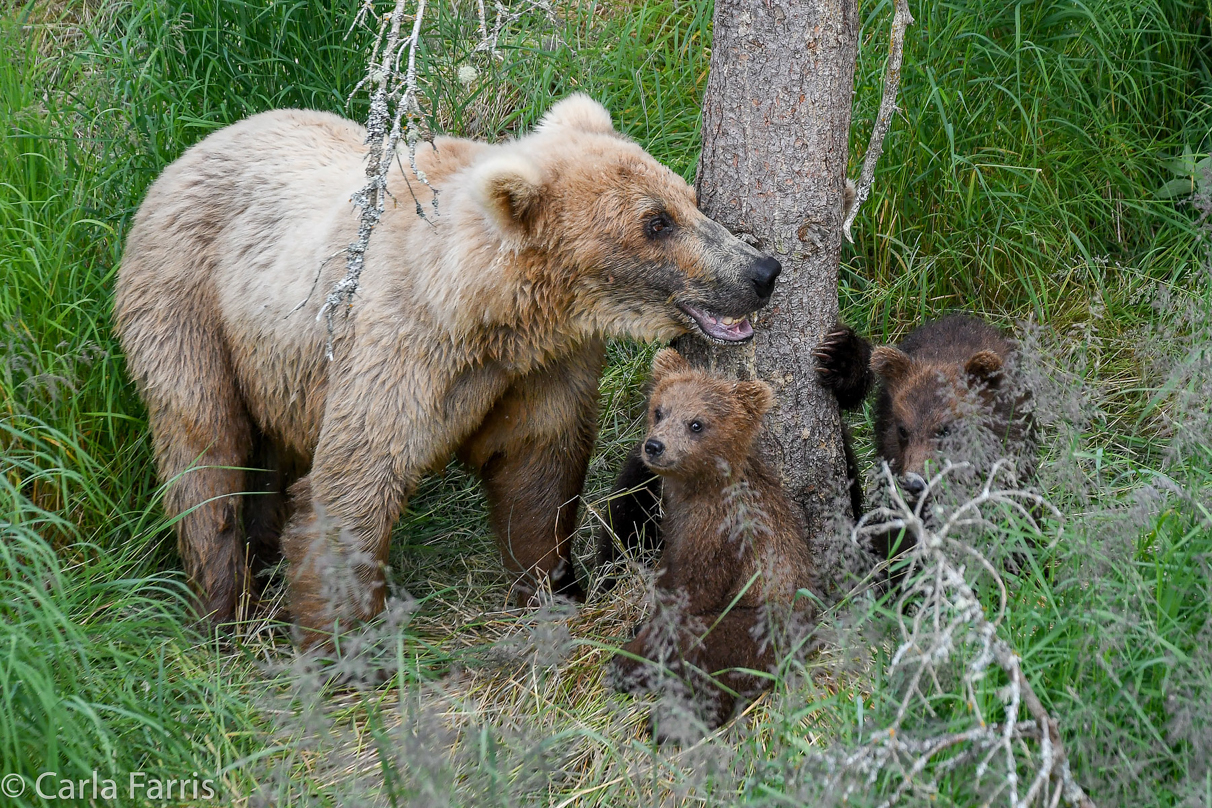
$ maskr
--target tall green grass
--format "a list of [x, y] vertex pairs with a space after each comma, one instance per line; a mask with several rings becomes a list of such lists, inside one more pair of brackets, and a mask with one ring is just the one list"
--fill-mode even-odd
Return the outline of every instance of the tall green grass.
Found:
[[[1205, 251], [1190, 204], [1164, 192], [1185, 149], [1200, 157], [1212, 150], [1212, 7], [1177, 0], [1005, 3], [959, 0], [913, 6], [899, 115], [844, 265], [843, 316], [889, 339], [924, 317], [957, 308], [978, 310], [1004, 322], [1029, 316], [1063, 334], [1086, 328], [1088, 384], [1104, 394], [1104, 409], [1080, 434], [1078, 465], [1098, 496], [1066, 500], [1074, 536], [1014, 584], [1007, 631], [1023, 652], [1025, 670], [1062, 721], [1078, 777], [1103, 804], [1198, 805], [1212, 743], [1200, 728], [1212, 690], [1208, 516], [1191, 503], [1206, 500], [1212, 458], [1198, 455], [1164, 471], [1196, 498], [1168, 501], [1133, 522], [1131, 503], [1160, 469], [1156, 364], [1166, 312], [1155, 307], [1159, 287], [1206, 301]], [[289, 679], [254, 662], [289, 658], [274, 642], [210, 643], [189, 622], [170, 533], [163, 527], [144, 414], [126, 378], [108, 314], [125, 229], [146, 188], [164, 166], [208, 133], [254, 112], [292, 104], [362, 117], [366, 102], [347, 96], [363, 73], [370, 32], [349, 29], [356, 3], [104, 1], [5, 7], [0, 22], [0, 350], [0, 773], [221, 773], [222, 795], [238, 804], [267, 772], [282, 804], [335, 804], [333, 776], [302, 718], [281, 723], [283, 701], [264, 701], [265, 690], [290, 692]], [[433, 4], [422, 61], [433, 128], [492, 139], [522, 132], [560, 95], [583, 90], [607, 103], [619, 127], [689, 179], [700, 149], [699, 106], [709, 63], [711, 3], [572, 4], [554, 21], [534, 10], [501, 42], [500, 60], [477, 51], [473, 4]], [[447, 753], [381, 726], [418, 700], [416, 684], [474, 663], [476, 648], [515, 624], [489, 614], [505, 588], [474, 486], [455, 475], [425, 484], [397, 538], [400, 583], [426, 600], [393, 647], [414, 662], [398, 666], [396, 684], [356, 697], [328, 690], [337, 712], [324, 715], [331, 742], [380, 750], [350, 766], [354, 805], [365, 775], [384, 802], [383, 778], [415, 776], [389, 747], [440, 757]], [[468, 805], [495, 787], [502, 804], [568, 800], [604, 806], [656, 802], [659, 789], [690, 781], [695, 757], [655, 757], [629, 735], [639, 725], [626, 701], [601, 695], [600, 658], [589, 655], [575, 677], [542, 678], [519, 697], [489, 696], [475, 736], [441, 737], [460, 747], [434, 782]], [[888, 706], [888, 683], [845, 682], [788, 711], [728, 740], [736, 759], [707, 802], [769, 804], [787, 800], [809, 733], [854, 733], [856, 698], [875, 721]], [[603, 384], [603, 439], [587, 496], [596, 497], [633, 431], [646, 350], [619, 343]], [[852, 155], [859, 159], [878, 97], [890, 2], [864, 6]], [[526, 722], [550, 731], [543, 743], [576, 749], [579, 781], [532, 780], [510, 733]], [[606, 622], [578, 628], [578, 642], [605, 642], [630, 626]], [[635, 759], [658, 759], [649, 781], [626, 768]], [[456, 79], [464, 63], [479, 70], [470, 86]]]
[[[1142, 314], [1131, 298], [1147, 282], [1185, 283], [1202, 256], [1189, 235], [1190, 214], [1157, 193], [1173, 176], [1165, 165], [1188, 148], [1206, 153], [1212, 146], [1208, 130], [1208, 25], [1206, 9], [1193, 2], [1094, 2], [1019, 3], [936, 2], [913, 9], [919, 19], [908, 40], [898, 122], [890, 133], [876, 190], [847, 274], [847, 298], [884, 334], [943, 308], [973, 308], [1063, 324], [1078, 316], [1092, 291], [1111, 298], [1116, 313]], [[859, 81], [863, 121], [872, 114], [886, 34], [870, 21], [886, 17], [888, 2], [867, 8]], [[1128, 273], [1117, 272], [1116, 261], [1132, 267]]]

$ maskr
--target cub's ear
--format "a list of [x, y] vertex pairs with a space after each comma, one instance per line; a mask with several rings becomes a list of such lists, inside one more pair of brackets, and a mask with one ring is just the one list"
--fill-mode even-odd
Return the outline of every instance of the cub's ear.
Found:
[[479, 202], [499, 228], [507, 232], [525, 229], [533, 220], [539, 209], [543, 190], [543, 177], [540, 168], [530, 160], [518, 154], [507, 154], [488, 161], [475, 172], [474, 189]]
[[745, 381], [736, 383], [734, 390], [738, 400], [748, 416], [754, 421], [758, 421], [771, 409], [775, 400], [773, 391], [770, 385], [763, 381]]
[[996, 382], [1000, 377], [1003, 365], [1002, 357], [992, 350], [982, 350], [970, 357], [965, 365], [965, 371], [970, 378], [987, 384]]
[[652, 369], [653, 381], [657, 382], [673, 374], [689, 371], [692, 367], [683, 356], [674, 349], [666, 348], [659, 351], [654, 358]]
[[604, 106], [582, 93], [577, 93], [562, 100], [549, 109], [537, 126], [538, 132], [548, 132], [558, 128], [567, 128], [584, 132], [604, 134], [615, 134], [610, 114]]
[[894, 384], [905, 377], [912, 367], [913, 362], [912, 358], [902, 351], [892, 346], [880, 346], [872, 352], [870, 360], [870, 368], [875, 373], [885, 382]]

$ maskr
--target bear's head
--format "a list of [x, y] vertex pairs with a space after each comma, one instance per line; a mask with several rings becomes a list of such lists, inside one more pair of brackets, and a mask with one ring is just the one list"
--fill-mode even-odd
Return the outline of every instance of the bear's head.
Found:
[[653, 368], [654, 388], [649, 400], [648, 431], [642, 447], [642, 460], [653, 472], [666, 477], [708, 479], [727, 478], [742, 465], [751, 452], [764, 415], [772, 406], [775, 397], [769, 385], [761, 381], [732, 381], [713, 376], [695, 369], [674, 349], [662, 349], [655, 358]]
[[997, 351], [985, 349], [975, 351], [963, 362], [923, 360], [892, 346], [880, 346], [871, 353], [871, 368], [880, 380], [882, 389], [875, 436], [879, 454], [902, 480], [904, 490], [915, 498], [924, 491], [926, 478], [939, 469], [938, 462], [941, 457], [972, 462], [978, 467], [986, 466], [984, 455], [997, 451], [1008, 426], [1003, 388], [1006, 374], [1005, 359]]
[[539, 297], [541, 284], [560, 284], [566, 292], [561, 317], [570, 317], [578, 330], [595, 335], [666, 341], [695, 329], [716, 343], [744, 342], [754, 335], [748, 316], [768, 303], [781, 268], [777, 260], [759, 252], [698, 211], [693, 188], [613, 127], [609, 113], [598, 103], [578, 93], [551, 107], [533, 133], [493, 150], [475, 170], [478, 199], [498, 233], [503, 248], [518, 256], [526, 272], [524, 294]]

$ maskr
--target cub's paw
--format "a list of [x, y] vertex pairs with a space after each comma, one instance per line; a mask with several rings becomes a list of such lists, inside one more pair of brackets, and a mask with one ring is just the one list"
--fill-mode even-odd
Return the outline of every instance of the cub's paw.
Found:
[[823, 386], [833, 391], [841, 408], [847, 410], [858, 407], [866, 396], [871, 383], [870, 359], [872, 350], [871, 344], [849, 327], [840, 324], [824, 337], [813, 353], [816, 362], [818, 378]]

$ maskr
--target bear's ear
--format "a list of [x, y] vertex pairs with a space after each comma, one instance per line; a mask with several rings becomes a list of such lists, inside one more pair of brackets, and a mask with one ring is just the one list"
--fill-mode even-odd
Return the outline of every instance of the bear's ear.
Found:
[[652, 368], [653, 381], [657, 382], [671, 375], [691, 370], [691, 364], [678, 352], [672, 348], [664, 348], [658, 352], [654, 358]]
[[537, 126], [537, 131], [548, 132], [558, 128], [567, 128], [590, 133], [615, 134], [610, 114], [604, 106], [582, 93], [577, 93], [562, 100], [549, 109]]
[[913, 361], [907, 354], [892, 346], [880, 346], [872, 352], [870, 362], [870, 369], [886, 382], [894, 384], [905, 377], [911, 368]]
[[1003, 360], [996, 352], [989, 350], [982, 350], [970, 357], [965, 365], [965, 371], [970, 378], [988, 384], [994, 383], [999, 379], [1003, 365]]
[[520, 155], [510, 154], [492, 159], [478, 169], [475, 178], [475, 189], [480, 203], [499, 227], [506, 232], [527, 228], [537, 212], [543, 191], [543, 179], [541, 169], [530, 160]]
[[755, 422], [760, 420], [773, 406], [775, 399], [773, 390], [769, 384], [762, 380], [737, 382], [734, 388], [735, 393], [739, 402], [748, 416]]

